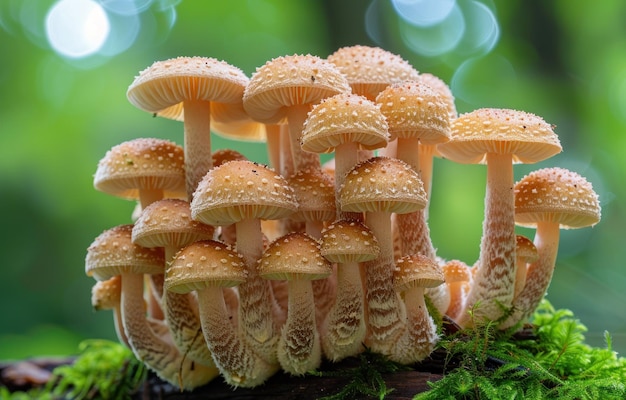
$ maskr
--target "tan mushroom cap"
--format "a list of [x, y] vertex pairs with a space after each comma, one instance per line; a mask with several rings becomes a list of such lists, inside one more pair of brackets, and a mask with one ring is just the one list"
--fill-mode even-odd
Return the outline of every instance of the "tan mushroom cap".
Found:
[[515, 221], [519, 226], [534, 227], [539, 222], [544, 221], [558, 223], [562, 229], [579, 228], [596, 225], [601, 219], [601, 207], [599, 203], [599, 199], [590, 182], [580, 175], [576, 173], [563, 168], [554, 167], [541, 169], [530, 173], [515, 184]]
[[327, 174], [318, 169], [308, 169], [303, 171], [298, 172], [287, 180], [288, 184], [293, 188], [298, 205], [297, 211], [289, 217], [295, 221], [332, 221], [336, 216], [335, 192], [333, 179]]
[[331, 262], [341, 263], [360, 262], [370, 261], [378, 257], [380, 250], [378, 245], [378, 241], [369, 228], [360, 222], [343, 220], [339, 220], [334, 222], [322, 231], [321, 244], [321, 255]]
[[224, 148], [214, 151], [212, 154], [212, 163], [213, 167], [217, 167], [227, 162], [232, 161], [238, 161], [247, 160], [247, 157], [241, 153], [235, 150], [228, 148]]
[[98, 236], [94, 240], [87, 250], [86, 263], [86, 275], [101, 281], [107, 280], [114, 276], [124, 273], [153, 274], [163, 273], [165, 266], [164, 252], [162, 248], [145, 248], [132, 243], [131, 237], [133, 225], [122, 225], [106, 230]]
[[551, 125], [547, 123], [540, 117], [527, 112], [505, 109], [482, 108], [462, 115], [452, 122], [451, 141], [438, 145], [438, 149], [442, 156], [456, 162], [473, 164], [486, 163], [486, 153], [505, 154], [511, 154], [514, 163], [533, 163], [541, 161], [559, 153], [562, 149], [560, 142]]
[[461, 282], [469, 282], [472, 277], [471, 272], [471, 268], [465, 263], [459, 260], [448, 260], [442, 267], [442, 269], [446, 283]]
[[323, 279], [328, 277], [332, 271], [330, 262], [321, 256], [319, 243], [315, 239], [304, 233], [292, 233], [281, 237], [270, 244], [259, 261], [258, 270], [260, 276], [266, 279], [275, 280], [296, 280], [294, 279], [314, 280]]
[[347, 175], [340, 192], [340, 200], [342, 211], [355, 212], [369, 212], [380, 211], [402, 213], [413, 212], [424, 208], [428, 201], [422, 183], [417, 172], [406, 163], [398, 159], [386, 157], [374, 157], [356, 165]]
[[135, 223], [132, 232], [132, 241], [137, 244], [144, 247], [173, 247], [180, 248], [198, 240], [212, 239], [215, 230], [212, 226], [193, 220], [192, 221], [190, 206], [188, 202], [180, 199], [164, 199], [155, 202], [146, 207]]
[[223, 243], [211, 240], [203, 240], [192, 243], [180, 250], [175, 256], [166, 272], [164, 285], [163, 289], [182, 294], [197, 290], [201, 290], [211, 287], [231, 287], [241, 284], [246, 280], [247, 274], [242, 256], [235, 251], [229, 246]]
[[392, 84], [380, 92], [376, 99], [382, 113], [386, 118], [389, 128], [389, 133], [392, 139], [399, 138], [418, 138], [422, 144], [432, 145], [447, 142], [450, 137], [450, 122], [448, 105], [442, 96], [421, 80]]
[[516, 235], [516, 257], [521, 260], [522, 260], [524, 264], [533, 263], [538, 260], [538, 252], [536, 247], [534, 243], [530, 239], [525, 236], [521, 235]]
[[284, 178], [266, 166], [246, 160], [228, 162], [209, 171], [199, 184], [191, 203], [192, 218], [210, 225], [219, 226], [232, 224], [245, 219], [280, 219], [288, 216], [297, 210], [297, 203], [292, 189]]
[[453, 94], [449, 86], [440, 78], [432, 74], [428, 73], [421, 73], [419, 76], [419, 80], [424, 83], [431, 87], [434, 91], [438, 93], [446, 103], [450, 120], [451, 121], [455, 119], [458, 115], [455, 103], [455, 99]]
[[401, 292], [414, 287], [432, 288], [443, 284], [445, 280], [442, 269], [438, 263], [427, 257], [420, 255], [410, 255], [399, 258], [396, 262], [396, 267], [393, 275], [395, 291]]
[[97, 281], [92, 288], [92, 293], [91, 302], [93, 307], [96, 311], [116, 308], [120, 306], [121, 298], [121, 275], [117, 275], [103, 281]]
[[[140, 73], [129, 87], [127, 93], [128, 100], [138, 108], [170, 119], [183, 120], [183, 101], [188, 100], [198, 100], [232, 104], [241, 103], [244, 89], [248, 83], [249, 79], [240, 69], [225, 62], [213, 58], [199, 57], [179, 57], [162, 61], [157, 61]], [[226, 106], [225, 114], [232, 118], [232, 111]]]
[[97, 190], [120, 197], [128, 199], [139, 199], [139, 189], [163, 189], [165, 197], [178, 197], [185, 196], [184, 152], [182, 147], [170, 141], [151, 138], [140, 138], [124, 142], [111, 148], [99, 162], [94, 178], [94, 185]]
[[333, 64], [316, 56], [310, 55], [294, 55], [274, 58], [256, 70], [245, 90], [243, 98], [243, 106], [252, 119], [260, 122], [273, 124], [282, 122], [286, 115], [286, 108], [294, 105], [311, 104], [318, 103], [321, 99], [351, 90], [346, 79]]
[[341, 47], [326, 58], [337, 67], [341, 73], [345, 75], [354, 93], [362, 95], [371, 100], [375, 99], [379, 92], [392, 83], [415, 79], [419, 76], [417, 70], [405, 60], [399, 56], [381, 48], [360, 45]]
[[358, 143], [360, 149], [372, 150], [384, 147], [389, 140], [388, 127], [384, 116], [376, 104], [362, 96], [348, 93], [343, 93], [324, 99], [313, 107], [304, 124], [301, 141], [302, 149], [309, 152], [320, 153], [332, 152], [340, 144], [353, 142]]

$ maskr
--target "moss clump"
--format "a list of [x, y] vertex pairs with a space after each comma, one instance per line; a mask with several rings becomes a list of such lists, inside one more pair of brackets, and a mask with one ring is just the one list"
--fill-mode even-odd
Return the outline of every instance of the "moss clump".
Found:
[[584, 343], [584, 333], [588, 329], [567, 310], [555, 310], [549, 302], [544, 300], [533, 316], [533, 327], [530, 335], [520, 335], [512, 330], [499, 332], [493, 323], [477, 329], [461, 331], [443, 339], [438, 345], [447, 352], [447, 362], [456, 364], [454, 369], [449, 370], [441, 380], [429, 383], [430, 391], [415, 396], [415, 400], [447, 399], [626, 399], [626, 359], [619, 357], [611, 348], [611, 337], [605, 332], [606, 348], [594, 348]]

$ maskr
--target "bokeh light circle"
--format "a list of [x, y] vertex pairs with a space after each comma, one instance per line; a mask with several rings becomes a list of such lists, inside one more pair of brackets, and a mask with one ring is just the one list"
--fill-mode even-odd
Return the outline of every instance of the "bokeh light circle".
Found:
[[392, 0], [391, 2], [398, 15], [405, 21], [414, 26], [425, 27], [431, 26], [439, 23], [446, 19], [456, 4], [456, 0]]

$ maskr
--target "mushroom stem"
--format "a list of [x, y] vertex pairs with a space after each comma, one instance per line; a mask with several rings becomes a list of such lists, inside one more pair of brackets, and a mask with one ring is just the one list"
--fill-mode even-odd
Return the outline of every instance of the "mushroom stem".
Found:
[[[487, 153], [487, 182], [485, 202], [485, 214], [480, 251], [480, 257], [477, 264], [478, 269], [467, 299], [464, 310], [460, 316], [459, 325], [466, 327], [489, 320], [494, 321], [502, 317], [505, 312], [504, 307], [508, 307], [512, 304], [516, 271], [515, 249], [516, 245], [515, 226], [514, 216], [515, 212], [512, 158], [510, 154]], [[473, 316], [468, 313], [471, 309]]]
[[394, 262], [393, 257], [393, 245], [389, 212], [373, 211], [366, 213], [366, 224], [378, 240], [380, 250], [380, 254], [376, 259], [366, 262], [366, 297], [368, 311], [371, 347], [373, 351], [388, 355], [395, 337], [403, 330], [403, 320], [405, 313], [404, 307], [398, 295], [394, 290], [393, 279]]
[[359, 353], [364, 349], [363, 344], [366, 334], [366, 329], [363, 300], [364, 296], [359, 264], [358, 262], [347, 262], [337, 268], [337, 291], [335, 301], [326, 318], [324, 324], [322, 342], [324, 353], [331, 361], [337, 361]]
[[315, 307], [311, 281], [304, 279], [293, 279], [288, 281], [288, 313], [286, 322], [282, 329], [278, 347], [278, 359], [283, 370], [294, 375], [303, 375], [307, 372], [315, 369], [321, 364], [321, 347], [318, 332], [316, 326]]
[[176, 347], [156, 334], [151, 327], [146, 316], [143, 298], [143, 275], [134, 273], [122, 273], [122, 299], [121, 303], [123, 324], [131, 346], [136, 357], [143, 362], [161, 378], [178, 387], [189, 390], [207, 383], [219, 374], [218, 369], [197, 364], [189, 358], [184, 357]]
[[289, 136], [295, 172], [302, 171], [311, 168], [322, 169], [318, 154], [303, 151], [300, 142], [304, 123], [311, 108], [311, 104], [305, 104], [303, 105], [295, 105], [288, 107], [287, 116], [289, 131]]
[[186, 181], [186, 185], [188, 200], [191, 201], [194, 192], [198, 184], [202, 178], [211, 168], [212, 164], [211, 151], [210, 120], [211, 103], [209, 101], [195, 100], [185, 100], [183, 104], [184, 112], [184, 157]]
[[[432, 183], [433, 161], [436, 148], [436, 145], [431, 145], [421, 144], [419, 147], [419, 162], [418, 160], [419, 169], [418, 170], [424, 186], [424, 189], [427, 195], [428, 199], [430, 199], [431, 193]], [[426, 219], [428, 215], [428, 205], [425, 209], [426, 215]]]
[[412, 137], [407, 138], [399, 137], [397, 139], [397, 144], [396, 153], [395, 157], [399, 159], [404, 161], [411, 166], [414, 170], [419, 172], [419, 150], [418, 150], [420, 146], [418, 138]]
[[237, 245], [237, 252], [243, 256], [248, 273], [247, 280], [238, 286], [240, 296], [239, 307], [239, 325], [246, 343], [267, 362], [272, 363], [276, 362], [277, 328], [284, 319], [283, 312], [274, 299], [269, 282], [258, 275], [257, 262], [261, 257], [263, 252], [263, 243], [260, 219], [245, 219], [236, 223]]
[[246, 343], [237, 332], [230, 321], [230, 317], [226, 306], [221, 287], [211, 287], [197, 291], [199, 306], [200, 318], [205, 341], [213, 356], [216, 364], [227, 383], [235, 386], [248, 387], [253, 387], [262, 383], [278, 370], [278, 364], [268, 363], [257, 355], [257, 352]]
[[358, 144], [355, 142], [348, 142], [338, 145], [335, 149], [335, 193], [337, 213], [337, 220], [353, 220], [363, 222], [363, 217], [362, 213], [341, 211], [340, 198], [340, 191], [347, 174], [359, 161], [359, 157]]
[[154, 202], [161, 200], [164, 196], [164, 192], [163, 189], [158, 188], [156, 189], [139, 189], [138, 194], [139, 192], [139, 200], [142, 210]]
[[537, 249], [538, 257], [537, 261], [529, 265], [526, 277], [526, 282], [522, 290], [513, 302], [513, 313], [504, 323], [502, 327], [506, 328], [511, 326], [530, 317], [543, 298], [550, 284], [554, 270], [557, 256], [560, 236], [560, 227], [558, 222], [540, 221], [537, 224], [537, 230], [535, 236], [534, 243]]

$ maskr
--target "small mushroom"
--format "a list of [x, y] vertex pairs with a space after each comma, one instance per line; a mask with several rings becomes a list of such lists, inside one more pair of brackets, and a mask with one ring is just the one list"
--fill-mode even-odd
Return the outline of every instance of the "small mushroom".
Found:
[[283, 370], [293, 375], [303, 375], [309, 371], [316, 369], [321, 363], [321, 347], [316, 323], [314, 297], [311, 281], [326, 278], [331, 274], [331, 263], [321, 256], [318, 241], [304, 233], [292, 233], [277, 239], [267, 248], [259, 262], [258, 270], [261, 277], [272, 280], [286, 280], [288, 287], [288, 309], [287, 320], [282, 328], [277, 350], [278, 360]]
[[448, 290], [450, 299], [448, 308], [445, 312], [446, 315], [455, 320], [463, 308], [465, 299], [469, 290], [471, 278], [471, 269], [467, 264], [459, 260], [449, 260], [442, 267], [445, 280], [445, 286]]
[[120, 305], [121, 301], [121, 275], [117, 275], [103, 281], [97, 281], [92, 288], [92, 305], [94, 310], [111, 309], [114, 315], [114, 328], [119, 341], [130, 348], [127, 336], [124, 332]]
[[517, 268], [516, 273], [515, 282], [514, 301], [518, 297], [526, 283], [527, 268], [528, 264], [534, 263], [538, 259], [538, 255], [536, 247], [530, 239], [522, 235], [516, 235], [516, 264]]

